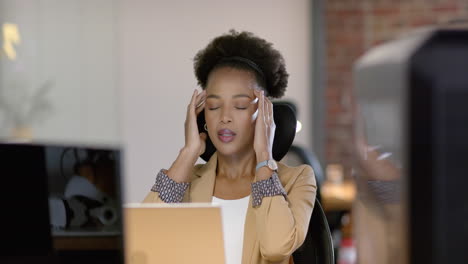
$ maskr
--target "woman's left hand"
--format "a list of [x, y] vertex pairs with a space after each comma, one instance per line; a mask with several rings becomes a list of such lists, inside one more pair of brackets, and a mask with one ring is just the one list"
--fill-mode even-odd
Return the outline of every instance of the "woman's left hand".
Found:
[[254, 148], [258, 162], [265, 161], [263, 160], [273, 159], [272, 153], [273, 143], [275, 132], [276, 127], [273, 116], [273, 105], [271, 101], [264, 95], [264, 90], [260, 91], [254, 90], [254, 93], [258, 99], [258, 110], [256, 122], [255, 127], [254, 144]]

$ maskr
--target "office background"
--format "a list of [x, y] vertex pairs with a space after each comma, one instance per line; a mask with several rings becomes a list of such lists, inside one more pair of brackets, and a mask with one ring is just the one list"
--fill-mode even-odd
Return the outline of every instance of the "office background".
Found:
[[297, 134], [296, 143], [308, 148], [312, 147], [311, 92], [311, 52], [312, 38], [309, 1], [302, 0], [292, 3], [278, 0], [270, 1], [160, 1], [140, 0], [136, 1], [48, 0], [1, 0], [0, 5], [0, 17], [6, 42], [11, 43], [16, 56], [7, 50], [1, 53], [1, 86], [2, 98], [17, 107], [0, 111], [2, 122], [0, 137], [54, 143], [61, 143], [100, 146], [116, 146], [124, 149], [124, 185], [125, 202], [139, 202], [150, 189], [159, 168], [169, 168], [184, 143], [183, 128], [186, 106], [194, 89], [198, 88], [193, 72], [193, 58], [197, 51], [205, 47], [211, 39], [232, 29], [250, 31], [270, 41], [284, 55], [290, 75], [289, 84], [285, 99], [296, 103], [302, 123], [302, 130]]

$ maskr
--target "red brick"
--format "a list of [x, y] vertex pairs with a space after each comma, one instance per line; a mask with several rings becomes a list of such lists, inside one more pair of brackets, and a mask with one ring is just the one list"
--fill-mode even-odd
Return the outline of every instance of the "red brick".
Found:
[[343, 111], [343, 109], [341, 105], [338, 100], [333, 100], [332, 98], [328, 98], [326, 107], [328, 112], [334, 114], [339, 113]]
[[348, 47], [354, 47], [362, 45], [362, 40], [359, 35], [343, 34], [335, 37], [333, 40], [337, 45], [345, 45]]
[[437, 4], [431, 8], [432, 11], [437, 12], [448, 12], [455, 13], [459, 10], [459, 6], [458, 3], [454, 2], [450, 2], [444, 3], [445, 2]]
[[[326, 0], [326, 44], [327, 48], [326, 61], [327, 78], [326, 83], [325, 99], [327, 103], [325, 124], [327, 136], [326, 141], [326, 154], [328, 162], [338, 162], [344, 166], [346, 174], [350, 173], [352, 162], [351, 154], [340, 141], [351, 139], [351, 125], [352, 119], [350, 114], [351, 108], [344, 100], [352, 87], [352, 66], [356, 59], [364, 53], [368, 46], [390, 40], [401, 33], [411, 30], [416, 27], [428, 25], [458, 17], [468, 17], [468, 0], [435, 0], [431, 1], [415, 0]], [[363, 9], [365, 3], [370, 9]]]
[[396, 16], [400, 14], [400, 10], [399, 6], [395, 5], [391, 7], [384, 7], [376, 8], [372, 10], [372, 15], [377, 16]]
[[333, 101], [331, 100], [336, 100], [336, 101], [340, 100], [342, 92], [338, 89], [326, 89], [325, 92], [325, 98], [328, 100]]
[[342, 84], [342, 80], [338, 80], [337, 79], [333, 80], [328, 80], [327, 83], [327, 87], [325, 90], [325, 95], [327, 96], [336, 97], [342, 94], [342, 90], [340, 88], [344, 85], [340, 85]]
[[327, 70], [332, 74], [336, 73], [337, 74], [342, 74], [351, 72], [351, 67], [352, 65], [341, 63], [335, 63], [337, 64], [332, 64], [327, 67]]
[[435, 18], [425, 17], [416, 17], [410, 22], [410, 26], [413, 27], [417, 27], [431, 25], [435, 24], [436, 21]]
[[340, 18], [344, 19], [345, 18], [351, 18], [355, 17], [360, 18], [364, 15], [364, 10], [360, 9], [361, 8], [357, 8], [355, 9], [351, 9], [333, 10], [329, 10], [331, 11], [327, 12], [327, 16], [337, 17]]

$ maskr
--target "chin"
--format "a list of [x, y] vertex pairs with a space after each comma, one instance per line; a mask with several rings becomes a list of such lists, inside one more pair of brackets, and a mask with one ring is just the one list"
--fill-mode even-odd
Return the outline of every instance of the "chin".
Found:
[[237, 152], [238, 154], [238, 149], [234, 146], [227, 146], [224, 144], [215, 144], [214, 142], [214, 145], [218, 153], [226, 156], [235, 155]]
[[245, 155], [251, 151], [253, 151], [253, 145], [254, 144], [249, 145], [252, 146], [252, 147], [247, 148], [243, 148], [236, 144], [231, 144], [233, 145], [223, 143], [215, 142], [217, 143], [213, 143], [218, 153], [225, 156], [232, 156]]

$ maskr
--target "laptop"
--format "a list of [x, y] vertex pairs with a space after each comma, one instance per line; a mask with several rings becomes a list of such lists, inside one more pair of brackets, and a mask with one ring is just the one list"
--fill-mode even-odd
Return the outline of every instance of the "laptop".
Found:
[[216, 264], [225, 263], [223, 238], [220, 207], [215, 205], [202, 203], [180, 204], [138, 204], [124, 204], [124, 230], [125, 238], [124, 243], [126, 264], [139, 264], [162, 263], [183, 264], [187, 263], [194, 264], [200, 263], [207, 264]]

